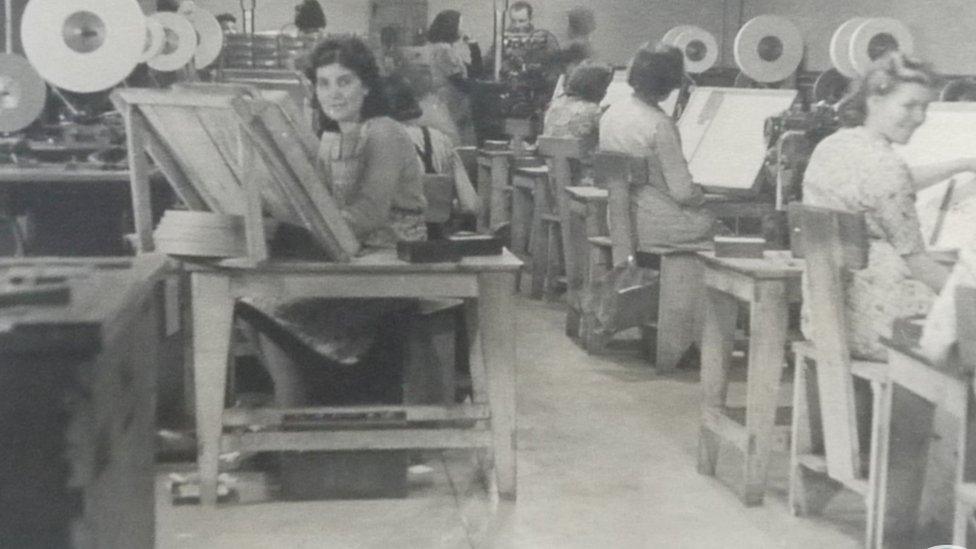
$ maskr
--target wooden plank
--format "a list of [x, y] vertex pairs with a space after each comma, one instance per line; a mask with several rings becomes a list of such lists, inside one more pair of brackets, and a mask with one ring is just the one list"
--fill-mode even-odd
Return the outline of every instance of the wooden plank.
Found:
[[218, 206], [215, 199], [202, 195], [189, 179], [183, 169], [160, 138], [145, 119], [143, 113], [134, 110], [131, 116], [139, 118], [145, 129], [143, 136], [143, 145], [155, 164], [159, 168], [183, 203], [192, 210], [209, 210]]
[[802, 247], [806, 257], [806, 273], [811, 294], [818, 297], [807, 304], [810, 310], [817, 367], [817, 376], [823, 420], [825, 450], [830, 476], [845, 483], [860, 476], [860, 448], [855, 411], [854, 395], [846, 333], [846, 320], [844, 314], [844, 288], [841, 274], [840, 253], [841, 245], [838, 218], [830, 215], [807, 214], [800, 214]]
[[174, 156], [197, 190], [204, 196], [213, 210], [222, 213], [244, 215], [245, 209], [243, 194], [236, 178], [223, 161], [220, 151], [207, 132], [199, 124], [195, 113], [186, 109], [181, 110], [171, 107], [159, 107], [144, 105], [139, 108], [154, 130]]
[[487, 448], [492, 444], [491, 432], [485, 430], [463, 429], [392, 429], [390, 430], [339, 430], [315, 432], [281, 432], [230, 434], [221, 437], [221, 447], [223, 451], [243, 451], [247, 452], [270, 451], [331, 451], [356, 450], [448, 449]]
[[405, 422], [443, 422], [484, 420], [490, 418], [488, 407], [484, 405], [460, 405], [451, 407], [435, 406], [398, 406], [392, 405], [328, 407], [280, 408], [267, 408], [245, 409], [237, 408], [223, 410], [223, 423], [225, 427], [242, 427], [280, 425], [287, 416], [336, 416], [343, 417], [377, 415], [402, 415]]
[[[298, 213], [303, 225], [309, 229], [315, 239], [334, 260], [346, 262], [359, 250], [359, 243], [342, 217], [337, 206], [322, 182], [325, 178], [316, 170], [315, 163], [306, 156], [300, 147], [285, 142], [291, 135], [280, 127], [281, 120], [274, 117], [274, 111], [258, 103], [245, 101], [237, 97], [232, 103], [248, 136], [254, 143], [287, 197]], [[272, 126], [267, 126], [269, 119]]]
[[812, 235], [804, 235], [804, 219], [812, 217], [827, 217], [836, 227], [839, 234], [838, 240], [839, 250], [838, 254], [839, 267], [851, 269], [862, 269], [867, 265], [868, 253], [866, 220], [863, 215], [827, 209], [792, 202], [789, 206], [789, 222], [791, 234], [791, 250], [794, 257], [802, 258], [806, 256], [806, 241], [812, 238], [823, 238], [824, 234]]
[[148, 164], [146, 156], [144, 136], [146, 132], [146, 124], [143, 120], [134, 115], [134, 107], [128, 106], [125, 117], [127, 154], [130, 170], [130, 184], [134, 221], [138, 242], [138, 253], [145, 253], [153, 251], [152, 228], [151, 191], [148, 178]]

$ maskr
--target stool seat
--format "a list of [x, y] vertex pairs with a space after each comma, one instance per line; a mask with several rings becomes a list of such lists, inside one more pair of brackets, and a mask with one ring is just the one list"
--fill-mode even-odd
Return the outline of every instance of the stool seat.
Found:
[[[887, 367], [887, 363], [883, 362], [857, 360], [851, 359], [851, 372], [854, 376], [867, 381], [885, 382], [888, 378]], [[793, 342], [792, 345], [793, 352], [799, 357], [815, 357], [816, 351], [814, 344], [807, 340]]]
[[596, 236], [588, 238], [588, 242], [593, 245], [598, 247], [605, 248], [612, 248], [612, 242], [609, 236]]
[[551, 213], [545, 213], [540, 215], [540, 219], [545, 222], [550, 223], [558, 223], [562, 222], [558, 215]]

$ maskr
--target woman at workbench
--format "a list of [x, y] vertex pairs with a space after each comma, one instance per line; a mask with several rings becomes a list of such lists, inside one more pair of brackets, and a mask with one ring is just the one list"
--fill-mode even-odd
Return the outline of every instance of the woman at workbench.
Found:
[[[391, 248], [400, 240], [422, 240], [426, 238], [425, 199], [419, 164], [412, 141], [403, 126], [388, 116], [386, 97], [376, 60], [366, 44], [357, 37], [325, 38], [312, 52], [306, 74], [315, 87], [314, 101], [323, 132], [319, 154], [324, 181], [339, 206], [342, 216], [364, 247]], [[242, 316], [260, 331], [261, 350], [275, 386], [275, 396], [279, 405], [297, 405], [317, 401], [334, 404], [361, 394], [366, 401], [390, 402], [398, 393], [401, 336], [396, 324], [404, 322], [401, 315], [416, 307], [412, 299], [304, 299], [282, 303], [273, 296], [251, 296], [239, 306]], [[293, 239], [282, 247], [293, 254], [302, 246]], [[294, 233], [279, 231], [276, 240], [288, 240]]]
[[471, 90], [471, 82], [468, 78], [467, 68], [456, 45], [461, 39], [461, 14], [455, 10], [445, 10], [438, 13], [431, 24], [427, 34], [430, 68], [435, 92], [446, 105], [458, 129], [462, 145], [475, 145], [475, 135], [469, 94]]
[[[631, 248], [684, 245], [708, 247], [712, 236], [722, 227], [711, 214], [703, 208], [704, 196], [701, 187], [694, 183], [682, 151], [679, 134], [671, 117], [660, 108], [659, 103], [681, 85], [684, 73], [682, 53], [675, 48], [647, 45], [638, 50], [632, 62], [628, 78], [633, 94], [625, 100], [615, 102], [601, 117], [599, 129], [599, 149], [648, 158], [649, 176], [647, 182], [641, 182], [628, 189], [628, 193], [612, 193], [608, 204], [612, 235], [622, 227], [630, 225], [629, 219], [633, 218], [634, 232]], [[614, 250], [619, 250], [627, 239], [614, 237]]]
[[392, 247], [399, 240], [425, 240], [424, 210], [426, 206], [420, 169], [416, 161], [413, 143], [402, 125], [390, 118], [377, 62], [366, 44], [356, 37], [325, 38], [313, 51], [305, 74], [315, 85], [315, 100], [323, 132], [319, 153], [319, 161], [326, 176], [326, 183], [339, 205], [343, 216], [355, 234], [365, 246]]
[[[886, 352], [878, 338], [891, 336], [892, 322], [897, 318], [926, 313], [936, 291], [945, 284], [949, 270], [925, 250], [915, 206], [915, 192], [945, 179], [958, 172], [976, 170], [976, 159], [968, 158], [927, 166], [910, 168], [892, 148], [892, 144], [905, 144], [925, 120], [927, 105], [933, 100], [937, 77], [927, 65], [898, 52], [893, 52], [879, 59], [866, 74], [854, 83], [852, 90], [838, 107], [845, 127], [823, 140], [811, 156], [803, 183], [804, 204], [865, 214], [870, 240], [868, 266], [847, 280], [846, 313], [849, 323], [847, 332], [851, 354], [858, 358], [870, 360], [886, 360]], [[806, 324], [803, 332], [811, 333]]]

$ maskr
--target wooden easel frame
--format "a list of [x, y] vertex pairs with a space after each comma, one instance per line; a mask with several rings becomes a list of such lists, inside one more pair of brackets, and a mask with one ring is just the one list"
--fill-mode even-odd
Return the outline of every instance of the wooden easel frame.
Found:
[[[135, 223], [140, 253], [153, 250], [151, 208], [148, 179], [148, 153], [188, 208], [244, 216], [248, 257], [221, 262], [227, 266], [244, 266], [258, 264], [268, 259], [263, 216], [266, 207], [275, 219], [305, 227], [333, 260], [348, 261], [360, 248], [324, 183], [324, 176], [316, 166], [317, 143], [310, 130], [289, 116], [289, 110], [245, 91], [241, 86], [227, 86], [227, 94], [191, 88], [166, 91], [143, 89], [116, 90], [112, 96], [114, 104], [125, 115]], [[180, 137], [194, 140], [189, 146], [166, 132], [171, 132], [175, 119], [182, 124]], [[215, 120], [237, 124], [235, 128], [217, 127]], [[205, 160], [190, 156], [208, 153]]]

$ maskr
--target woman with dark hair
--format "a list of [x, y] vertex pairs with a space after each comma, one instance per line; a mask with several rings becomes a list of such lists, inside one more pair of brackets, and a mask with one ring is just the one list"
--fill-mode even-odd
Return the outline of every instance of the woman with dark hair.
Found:
[[934, 99], [939, 77], [926, 65], [899, 52], [891, 52], [878, 59], [861, 78], [854, 82], [848, 96], [837, 106], [845, 127], [823, 140], [816, 148], [805, 171], [803, 187], [804, 204], [865, 214], [870, 238], [869, 260], [866, 268], [853, 274], [847, 282], [846, 301], [847, 317], [852, 322], [847, 331], [851, 354], [860, 359], [885, 360], [886, 352], [878, 338], [890, 337], [893, 319], [927, 312], [934, 295], [945, 283], [949, 270], [925, 250], [915, 206], [915, 192], [964, 171], [976, 171], [976, 158], [966, 158], [925, 166], [908, 167], [891, 145], [908, 143], [915, 130], [925, 121], [927, 105]]
[[325, 15], [320, 5], [317, 0], [303, 0], [303, 2], [295, 7], [295, 12], [294, 23], [300, 33], [304, 35], [315, 35], [319, 34], [325, 29], [327, 22]]
[[[317, 109], [331, 130], [323, 133], [318, 157], [325, 184], [353, 232], [365, 247], [393, 248], [398, 240], [422, 240], [426, 238], [425, 199], [420, 166], [411, 140], [402, 125], [390, 118], [383, 84], [374, 55], [362, 40], [353, 36], [327, 37], [310, 53], [306, 75], [314, 84]], [[330, 403], [352, 398], [359, 392], [375, 396], [377, 390], [384, 393], [383, 400], [391, 403], [398, 390], [401, 333], [396, 326], [397, 315], [410, 310], [415, 302], [405, 299], [344, 299], [318, 298], [281, 302], [272, 295], [255, 295], [241, 301], [241, 314], [261, 331], [260, 347], [275, 386], [276, 401], [283, 405], [302, 405], [326, 399]], [[278, 231], [273, 251], [308, 256], [301, 244], [305, 239], [293, 228], [284, 225]]]
[[545, 114], [544, 123], [544, 134], [548, 136], [576, 138], [581, 140], [585, 151], [591, 152], [597, 148], [599, 133], [599, 121], [602, 114], [600, 103], [603, 99], [613, 76], [613, 69], [606, 65], [584, 63], [576, 67], [570, 74], [564, 87], [564, 93], [553, 100]]
[[469, 95], [470, 85], [464, 60], [459, 54], [455, 44], [461, 40], [461, 14], [455, 10], [444, 10], [437, 14], [428, 31], [428, 52], [433, 88], [435, 92], [446, 105], [458, 129], [462, 145], [475, 145], [475, 138]]
[[639, 183], [629, 189], [629, 203], [610, 201], [610, 221], [617, 220], [618, 230], [632, 217], [634, 234], [629, 238], [614, 239], [615, 246], [625, 246], [628, 255], [642, 248], [663, 245], [686, 245], [709, 246], [711, 237], [722, 227], [709, 212], [703, 208], [704, 196], [701, 187], [693, 182], [674, 121], [658, 104], [681, 85], [684, 73], [682, 53], [676, 48], [646, 45], [637, 51], [629, 71], [628, 82], [634, 91], [631, 97], [614, 103], [601, 117], [599, 133], [600, 149], [648, 158], [649, 181]]
[[412, 143], [402, 126], [389, 117], [378, 65], [372, 53], [361, 39], [349, 36], [328, 38], [319, 43], [310, 55], [306, 76], [315, 84], [315, 103], [325, 131], [322, 135], [319, 157], [329, 187], [354, 233], [367, 246], [391, 247], [399, 240], [419, 240], [424, 238], [424, 214], [425, 202], [419, 169], [415, 160]]

